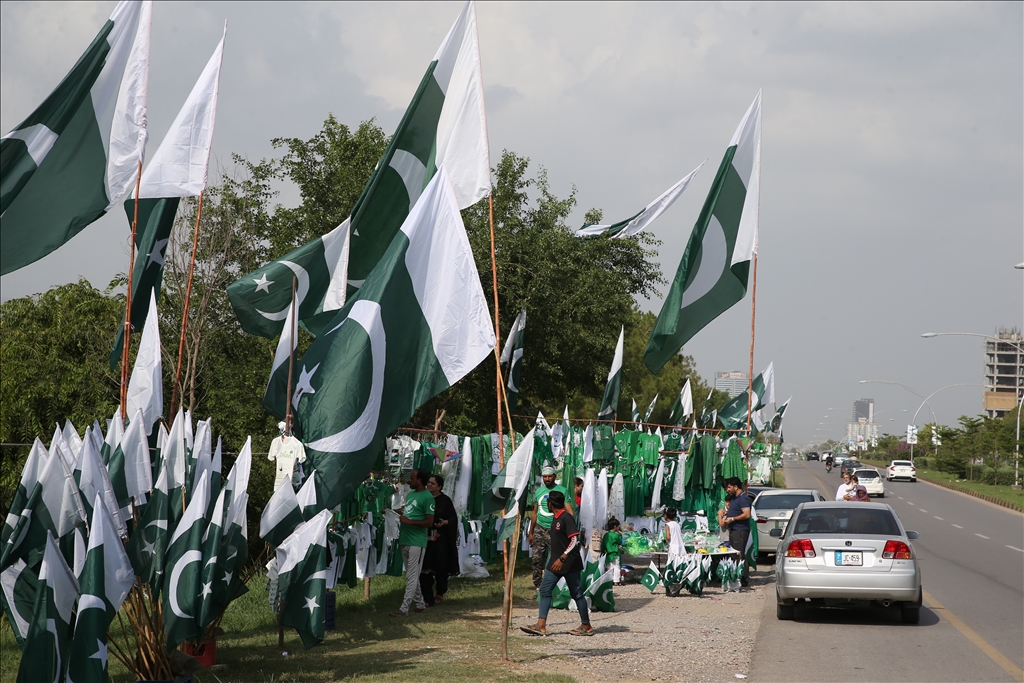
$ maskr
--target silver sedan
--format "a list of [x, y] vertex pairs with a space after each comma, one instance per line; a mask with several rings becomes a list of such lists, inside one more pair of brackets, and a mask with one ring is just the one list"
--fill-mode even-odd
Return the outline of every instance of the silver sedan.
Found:
[[904, 530], [897, 516], [890, 506], [878, 502], [830, 502], [804, 503], [797, 508], [785, 530], [773, 529], [770, 535], [781, 539], [776, 557], [777, 615], [779, 620], [793, 619], [796, 601], [806, 601], [819, 606], [868, 605], [874, 604], [900, 609], [903, 623], [918, 623], [922, 596], [921, 571], [911, 541], [918, 537], [917, 532]]

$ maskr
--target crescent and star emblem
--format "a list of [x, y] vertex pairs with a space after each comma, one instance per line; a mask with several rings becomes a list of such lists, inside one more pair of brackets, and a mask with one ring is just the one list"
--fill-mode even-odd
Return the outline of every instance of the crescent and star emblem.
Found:
[[[309, 290], [309, 277], [307, 271], [303, 268], [295, 263], [290, 261], [280, 261], [279, 263], [293, 271], [297, 279], [296, 299], [297, 307], [301, 307]], [[261, 315], [267, 319], [273, 321], [282, 321], [286, 318], [288, 306], [279, 311], [269, 313], [256, 308], [255, 310]], [[267, 280], [264, 273], [261, 280], [255, 280], [257, 285], [257, 292], [261, 289], [269, 293], [269, 285], [273, 283], [273, 280]]]
[[202, 558], [201, 552], [197, 550], [189, 550], [175, 563], [170, 576], [170, 588], [167, 592], [169, 604], [172, 611], [177, 617], [184, 619], [193, 619], [192, 615], [186, 614], [179, 605], [177, 593], [181, 575], [185, 568], [190, 564], [196, 562], [201, 562]]

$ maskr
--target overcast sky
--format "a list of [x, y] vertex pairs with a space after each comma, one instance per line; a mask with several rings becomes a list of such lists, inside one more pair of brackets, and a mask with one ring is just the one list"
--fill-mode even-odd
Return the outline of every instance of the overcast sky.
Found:
[[[506, 147], [547, 168], [556, 195], [578, 188], [579, 205], [571, 220], [581, 225], [585, 209], [599, 207], [611, 221], [629, 217], [708, 157], [709, 162], [684, 194], [653, 226], [665, 278], [670, 281], [728, 141], [758, 89], [763, 88], [763, 145], [755, 373], [774, 360], [778, 401], [794, 395], [784, 429], [788, 443], [844, 435], [855, 398], [872, 397], [884, 431], [902, 432], [921, 399], [895, 385], [857, 383], [868, 378], [901, 382], [924, 396], [945, 385], [982, 383], [982, 339], [969, 337], [919, 338], [927, 330], [992, 334], [998, 327], [1021, 327], [1024, 314], [1024, 242], [1022, 113], [1024, 106], [1022, 3], [974, 3], [480, 4], [478, 16], [492, 164]], [[387, 132], [393, 131], [435, 51], [460, 10], [461, 2], [415, 4], [158, 2], [154, 9], [149, 103], [150, 153], [162, 138], [229, 21], [213, 155], [226, 164], [232, 151], [256, 159], [272, 154], [272, 136], [312, 137], [330, 112], [352, 127], [373, 116]], [[0, 11], [0, 128], [11, 130], [41, 102], [84, 51], [115, 3], [2, 2]], [[100, 288], [127, 266], [126, 219], [119, 213], [100, 220], [54, 254], [1, 280], [3, 299], [36, 293], [83, 276]], [[719, 370], [747, 370], [751, 312], [748, 297], [703, 330], [686, 347], [706, 379]], [[942, 424], [982, 412], [981, 386], [944, 389], [929, 402]], [[640, 304], [657, 312], [660, 300]]]

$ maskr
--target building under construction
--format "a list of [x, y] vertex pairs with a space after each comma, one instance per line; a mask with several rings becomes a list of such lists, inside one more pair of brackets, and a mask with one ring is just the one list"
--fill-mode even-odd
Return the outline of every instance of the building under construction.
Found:
[[1020, 329], [1001, 329], [991, 338], [984, 339], [984, 396], [983, 403], [984, 411], [990, 418], [999, 418], [1016, 408], [1024, 391], [1024, 343]]

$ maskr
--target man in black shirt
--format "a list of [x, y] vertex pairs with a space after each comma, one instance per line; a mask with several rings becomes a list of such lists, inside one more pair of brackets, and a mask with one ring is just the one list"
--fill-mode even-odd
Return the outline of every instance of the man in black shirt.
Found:
[[[729, 542], [732, 549], [739, 551], [742, 560], [745, 553], [747, 542], [750, 536], [751, 502], [749, 496], [743, 489], [741, 481], [736, 477], [732, 477], [725, 480], [725, 489], [732, 498], [725, 514], [723, 520], [729, 532]], [[749, 568], [744, 561], [741, 579], [741, 586], [749, 586]]]
[[550, 530], [550, 554], [540, 587], [539, 621], [533, 626], [524, 626], [520, 629], [531, 635], [546, 635], [546, 620], [552, 601], [552, 591], [561, 578], [565, 578], [568, 589], [578, 608], [581, 620], [581, 626], [568, 632], [573, 635], [584, 636], [593, 636], [593, 629], [590, 624], [587, 604], [581, 585], [582, 559], [580, 554], [579, 531], [574, 518], [565, 505], [565, 495], [560, 491], [553, 491], [548, 494], [547, 503], [553, 514]]

